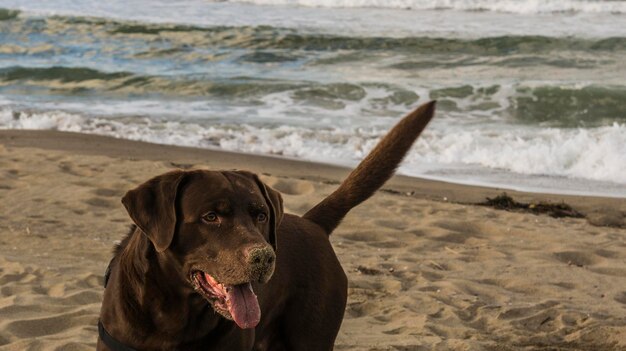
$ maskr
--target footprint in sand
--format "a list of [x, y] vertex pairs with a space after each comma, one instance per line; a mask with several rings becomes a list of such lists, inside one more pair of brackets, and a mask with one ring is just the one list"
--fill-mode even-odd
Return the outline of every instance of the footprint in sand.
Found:
[[626, 305], [626, 291], [625, 291], [615, 296], [614, 300], [620, 303]]
[[91, 206], [103, 208], [113, 208], [117, 207], [117, 202], [112, 201], [112, 200], [100, 197], [95, 197], [86, 200], [83, 202]]
[[345, 239], [355, 241], [370, 243], [383, 241], [387, 239], [389, 236], [381, 231], [360, 231], [352, 233], [342, 235]]
[[101, 303], [102, 299], [102, 294], [99, 292], [91, 290], [84, 290], [80, 291], [67, 294], [59, 302], [65, 305], [72, 306], [86, 306], [90, 304], [97, 304]]
[[98, 291], [103, 285], [103, 277], [101, 274], [85, 273], [87, 274], [78, 275], [75, 284], [75, 288], [90, 289], [96, 288]]
[[93, 176], [97, 173], [101, 173], [103, 169], [92, 168], [88, 165], [80, 165], [78, 166], [70, 162], [63, 161], [58, 165], [59, 169], [64, 173], [80, 177], [89, 177]]
[[374, 221], [375, 225], [387, 228], [398, 230], [405, 230], [407, 227], [407, 222], [402, 220], [386, 219], [381, 219], [383, 220], [378, 220]]
[[439, 221], [434, 224], [438, 228], [444, 229], [447, 233], [443, 235], [434, 237], [431, 239], [438, 241], [447, 242], [457, 244], [464, 244], [468, 240], [472, 238], [483, 238], [486, 234], [490, 234], [490, 230], [484, 226], [474, 223], [451, 221]]
[[411, 328], [405, 327], [398, 327], [400, 328], [396, 328], [388, 330], [384, 330], [383, 332], [384, 334], [393, 335], [397, 335], [407, 333], [407, 332], [412, 330]]
[[590, 271], [600, 274], [618, 277], [626, 277], [626, 269], [621, 267], [593, 267], [595, 268], [590, 268]]
[[400, 241], [394, 240], [387, 240], [385, 241], [368, 243], [369, 246], [377, 248], [388, 249], [406, 247], [406, 243]]
[[610, 259], [617, 259], [621, 258], [623, 254], [617, 251], [608, 250], [604, 249], [600, 249], [595, 251], [595, 254], [602, 257]]
[[446, 229], [450, 231], [464, 234], [470, 236], [481, 236], [485, 229], [479, 224], [462, 221], [439, 221], [434, 224], [441, 228]]
[[17, 179], [21, 176], [21, 172], [19, 170], [15, 169], [9, 169], [4, 171], [4, 177], [5, 177], [9, 179]]
[[431, 238], [434, 240], [456, 244], [463, 244], [471, 237], [467, 235], [462, 233], [450, 233], [445, 235]]
[[512, 323], [519, 328], [527, 330], [533, 332], [552, 332], [557, 330], [561, 328], [562, 324], [560, 319], [561, 313], [557, 309], [553, 308], [542, 310], [535, 314], [529, 317], [518, 320]]
[[54, 285], [49, 288], [47, 292], [48, 296], [53, 297], [63, 297], [65, 294], [65, 286], [67, 286], [63, 283], [59, 283]]
[[560, 261], [569, 265], [574, 265], [580, 267], [593, 265], [599, 263], [600, 259], [596, 256], [592, 254], [580, 251], [563, 251], [554, 253], [555, 257]]
[[98, 188], [93, 191], [95, 195], [103, 197], [113, 197], [120, 198], [125, 194], [125, 190], [121, 189], [100, 188]]
[[283, 194], [295, 196], [303, 195], [307, 195], [313, 193], [315, 189], [312, 183], [308, 181], [291, 179], [283, 179], [270, 176], [261, 176], [262, 181]]
[[[445, 277], [443, 276], [445, 275], [430, 271], [421, 271], [420, 273], [423, 278], [427, 281], [432, 282], [436, 282], [441, 280]], [[427, 286], [429, 287], [420, 288], [420, 291], [436, 291], [440, 289], [439, 287]]]
[[6, 325], [5, 329], [18, 338], [32, 338], [61, 333], [75, 327], [80, 327], [93, 323], [95, 318], [91, 311], [80, 310], [75, 312], [59, 314], [51, 317], [28, 319], [18, 320], [10, 322]]
[[561, 288], [567, 290], [571, 290], [576, 289], [576, 285], [572, 283], [564, 282], [556, 282], [558, 283], [553, 283], [553, 285]]
[[505, 311], [499, 314], [497, 318], [500, 320], [514, 320], [525, 319], [537, 314], [538, 313], [559, 305], [559, 302], [555, 301], [546, 301], [546, 302], [529, 307], [511, 308], [506, 309]]

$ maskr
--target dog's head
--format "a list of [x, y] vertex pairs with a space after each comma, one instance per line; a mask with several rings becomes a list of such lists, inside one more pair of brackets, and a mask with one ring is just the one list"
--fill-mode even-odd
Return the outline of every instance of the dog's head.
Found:
[[260, 309], [251, 285], [252, 282], [266, 283], [274, 273], [276, 242], [276, 232], [283, 215], [282, 199], [279, 193], [265, 185], [255, 174], [242, 171], [196, 171], [174, 171], [158, 176], [131, 190], [123, 197], [122, 201], [133, 221], [148, 238], [158, 253], [173, 267], [166, 267], [177, 274], [209, 302], [217, 312], [226, 318], [233, 320], [242, 328], [253, 328], [259, 323]]

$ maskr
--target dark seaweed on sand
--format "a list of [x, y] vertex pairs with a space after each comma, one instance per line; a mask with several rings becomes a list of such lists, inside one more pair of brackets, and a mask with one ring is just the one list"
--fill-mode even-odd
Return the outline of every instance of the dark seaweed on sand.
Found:
[[505, 193], [502, 194], [494, 198], [489, 198], [484, 202], [477, 204], [482, 206], [486, 206], [501, 210], [524, 212], [528, 212], [536, 214], [545, 214], [555, 218], [571, 217], [572, 218], [584, 218], [585, 216], [571, 207], [571, 206], [563, 202], [561, 203], [547, 203], [543, 202], [537, 203], [521, 203], [516, 201], [511, 197]]

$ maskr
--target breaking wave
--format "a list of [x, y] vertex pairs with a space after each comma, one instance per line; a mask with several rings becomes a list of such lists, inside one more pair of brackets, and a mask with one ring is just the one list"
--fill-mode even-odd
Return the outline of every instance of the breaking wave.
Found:
[[[402, 169], [406, 174], [423, 175], [426, 169], [443, 169], [461, 164], [504, 170], [520, 174], [560, 176], [626, 184], [626, 124], [615, 124], [603, 127], [583, 129], [573, 129], [523, 127], [512, 129], [502, 125], [498, 126], [474, 128], [449, 128], [435, 121], [409, 154]], [[57, 111], [21, 111], [4, 108], [0, 112], [0, 129], [27, 129], [54, 130], [96, 134], [148, 142], [206, 148], [214, 148], [242, 152], [288, 156], [315, 161], [354, 164], [368, 153], [384, 134], [388, 128], [337, 128], [315, 129], [287, 126], [263, 127], [246, 124], [235, 125], [229, 124], [184, 123], [143, 117], [126, 118], [87, 117], [79, 114]]]
[[242, 2], [263, 5], [283, 5], [338, 8], [383, 8], [425, 10], [432, 10], [449, 9], [467, 11], [484, 11], [505, 12], [525, 14], [532, 13], [575, 12], [614, 13], [626, 13], [626, 3], [622, 1], [590, 0], [545, 0], [541, 1], [531, 0], [230, 0], [230, 2]]

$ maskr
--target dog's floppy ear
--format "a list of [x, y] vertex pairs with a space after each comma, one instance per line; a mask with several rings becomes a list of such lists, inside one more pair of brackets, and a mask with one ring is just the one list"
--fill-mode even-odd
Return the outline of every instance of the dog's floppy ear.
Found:
[[284, 212], [283, 205], [282, 195], [277, 191], [268, 186], [263, 182], [259, 178], [256, 174], [244, 171], [239, 172], [252, 177], [259, 188], [270, 210], [270, 228], [269, 239], [271, 244], [275, 251], [277, 250], [277, 231], [283, 217]]
[[122, 199], [122, 202], [131, 218], [135, 223], [151, 241], [158, 252], [162, 252], [168, 248], [173, 238], [176, 225], [176, 199], [179, 186], [185, 174], [185, 171], [173, 171], [158, 176], [151, 179], [134, 189], [128, 191]]
[[270, 225], [270, 243], [276, 252], [277, 249], [277, 231], [280, 224], [282, 220], [284, 212], [283, 206], [283, 202], [281, 194], [277, 191], [268, 186], [264, 183], [255, 175], [255, 180], [257, 184], [261, 190], [266, 201], [267, 202], [271, 212]]

